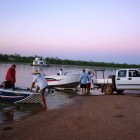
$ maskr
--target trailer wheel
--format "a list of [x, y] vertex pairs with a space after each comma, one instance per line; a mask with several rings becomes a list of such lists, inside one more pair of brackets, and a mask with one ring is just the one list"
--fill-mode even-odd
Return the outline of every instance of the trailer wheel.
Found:
[[113, 93], [113, 89], [112, 85], [104, 85], [103, 89], [103, 93], [107, 95], [109, 95]]

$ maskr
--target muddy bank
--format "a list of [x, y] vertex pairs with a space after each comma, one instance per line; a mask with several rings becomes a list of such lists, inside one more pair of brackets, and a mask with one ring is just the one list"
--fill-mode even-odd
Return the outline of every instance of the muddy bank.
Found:
[[94, 140], [125, 140], [123, 139], [132, 140], [136, 140], [140, 139], [140, 132], [139, 134], [140, 124], [139, 120], [140, 116], [140, 95], [104, 95], [100, 96], [79, 96], [75, 97], [73, 101], [69, 104], [62, 108], [57, 109], [44, 112], [42, 112], [36, 115], [19, 122], [15, 122], [10, 124], [0, 126], [0, 137], [4, 140], [44, 140], [67, 140], [65, 139], [74, 140], [85, 140], [89, 139]]

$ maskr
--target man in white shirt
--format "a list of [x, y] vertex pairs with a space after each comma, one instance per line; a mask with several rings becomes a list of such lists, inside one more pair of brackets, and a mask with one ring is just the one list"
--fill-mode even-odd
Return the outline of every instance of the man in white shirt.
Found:
[[31, 92], [32, 90], [32, 89], [35, 85], [36, 82], [38, 87], [39, 87], [41, 96], [41, 99], [43, 103], [43, 110], [46, 110], [47, 108], [46, 101], [44, 95], [46, 87], [47, 89], [48, 84], [46, 80], [42, 74], [40, 74], [40, 73], [36, 68], [33, 73], [34, 75], [32, 83], [30, 90]]
[[63, 75], [63, 70], [64, 69], [60, 68], [58, 75]]

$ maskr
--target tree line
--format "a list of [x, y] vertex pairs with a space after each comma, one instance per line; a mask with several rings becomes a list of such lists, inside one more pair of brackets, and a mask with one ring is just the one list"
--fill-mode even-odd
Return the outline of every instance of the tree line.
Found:
[[[118, 68], [140, 68], [140, 65], [135, 64], [131, 64], [123, 63], [124, 64], [116, 63], [109, 63], [101, 62], [89, 61], [73, 60], [66, 59], [62, 59], [55, 57], [56, 58], [52, 57], [46, 57], [45, 59], [48, 65], [49, 64], [65, 65], [70, 65], [83, 66], [87, 66], [102, 67]], [[32, 64], [33, 60], [36, 57], [40, 57], [36, 55], [34, 56], [22, 56], [19, 54], [8, 55], [6, 54], [0, 54], [0, 62], [11, 63], [23, 63]]]

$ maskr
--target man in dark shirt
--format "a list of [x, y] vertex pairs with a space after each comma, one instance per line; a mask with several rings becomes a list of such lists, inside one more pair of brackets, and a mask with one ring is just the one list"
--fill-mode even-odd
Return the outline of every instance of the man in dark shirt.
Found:
[[16, 66], [17, 65], [13, 64], [11, 66], [7, 71], [6, 78], [5, 76], [6, 80], [6, 84], [7, 88], [11, 88], [15, 89], [16, 76], [16, 72], [15, 68], [16, 70]]

